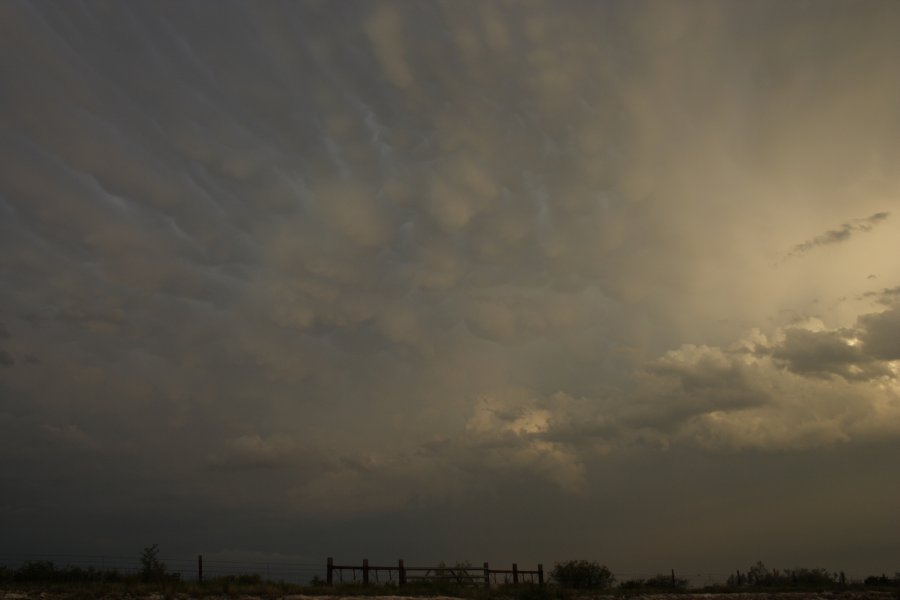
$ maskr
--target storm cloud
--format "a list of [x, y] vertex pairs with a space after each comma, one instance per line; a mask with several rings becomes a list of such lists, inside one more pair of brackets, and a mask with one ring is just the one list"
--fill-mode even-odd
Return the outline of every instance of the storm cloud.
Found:
[[156, 542], [174, 552], [276, 553], [318, 561], [327, 553], [443, 560], [552, 561], [593, 556], [619, 569], [731, 571], [758, 559], [868, 573], [897, 569], [897, 478], [889, 478], [900, 442], [900, 283], [898, 203], [900, 4], [880, 2], [378, 2], [0, 2], [0, 344], [0, 464], [10, 476], [0, 516], [9, 550], [127, 552]]

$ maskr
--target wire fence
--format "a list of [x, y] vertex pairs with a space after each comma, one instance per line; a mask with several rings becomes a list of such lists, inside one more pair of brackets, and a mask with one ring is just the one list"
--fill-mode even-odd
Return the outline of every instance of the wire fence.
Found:
[[[324, 582], [327, 577], [327, 565], [325, 561], [314, 563], [305, 558], [292, 561], [284, 559], [270, 560], [245, 560], [218, 558], [214, 555], [198, 555], [191, 557], [163, 556], [158, 559], [167, 566], [167, 573], [177, 573], [183, 581], [197, 581], [201, 576], [205, 580], [227, 577], [256, 576], [265, 581], [308, 584], [315, 579]], [[0, 553], [0, 565], [14, 570], [29, 562], [50, 561], [56, 569], [77, 568], [104, 571], [116, 571], [123, 575], [139, 575], [144, 568], [139, 556], [87, 554], [17, 553]], [[678, 572], [677, 577], [687, 580], [689, 587], [697, 588], [724, 582], [731, 573]], [[645, 579], [657, 576], [659, 572], [613, 572], [617, 582]], [[358, 565], [359, 577], [355, 577], [356, 573], [350, 572], [345, 579], [334, 581], [340, 583], [362, 583], [362, 566]], [[492, 573], [491, 583], [499, 584], [513, 581], [507, 572], [500, 580]], [[382, 583], [390, 583], [395, 580], [389, 577]]]
[[[307, 584], [315, 578], [323, 581], [326, 571], [325, 564], [305, 561], [270, 560], [272, 561], [223, 559], [212, 556], [197, 556], [191, 557], [158, 557], [159, 562], [165, 564], [167, 573], [176, 574], [185, 581], [209, 580], [225, 577], [255, 576], [264, 581]], [[99, 571], [115, 571], [125, 576], [142, 574], [144, 567], [140, 556], [34, 553], [0, 553], [0, 565], [12, 570], [19, 569], [28, 563], [49, 562], [57, 569], [93, 569]]]

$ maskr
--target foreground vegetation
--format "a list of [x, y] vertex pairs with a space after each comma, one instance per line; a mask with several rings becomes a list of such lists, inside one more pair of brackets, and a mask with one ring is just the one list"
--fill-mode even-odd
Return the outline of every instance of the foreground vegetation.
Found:
[[549, 572], [550, 582], [544, 586], [529, 584], [491, 586], [466, 586], [450, 581], [423, 582], [405, 585], [402, 589], [390, 584], [373, 585], [345, 584], [329, 587], [317, 576], [307, 585], [265, 580], [258, 574], [233, 575], [202, 581], [183, 581], [179, 573], [171, 573], [157, 557], [156, 545], [143, 549], [140, 573], [126, 574], [114, 569], [101, 569], [66, 566], [61, 568], [48, 561], [29, 561], [14, 569], [0, 566], [0, 589], [40, 595], [55, 594], [75, 600], [90, 600], [102, 598], [131, 598], [139, 596], [162, 595], [168, 600], [225, 596], [249, 596], [271, 599], [292, 595], [339, 596], [365, 595], [452, 596], [474, 600], [574, 600], [587, 594], [631, 596], [637, 594], [704, 592], [709, 593], [758, 592], [846, 592], [892, 591], [900, 599], [900, 571], [890, 578], [885, 575], [868, 577], [862, 582], [849, 582], [843, 572], [829, 572], [824, 569], [768, 569], [760, 561], [744, 572], [737, 571], [725, 583], [689, 590], [688, 581], [671, 574], [617, 582], [611, 571], [604, 565], [584, 560], [560, 562]]

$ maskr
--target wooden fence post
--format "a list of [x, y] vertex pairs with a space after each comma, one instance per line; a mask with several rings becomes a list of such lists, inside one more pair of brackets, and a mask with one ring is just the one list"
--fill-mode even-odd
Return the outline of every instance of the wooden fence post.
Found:
[[484, 562], [483, 567], [484, 581], [485, 587], [490, 587], [490, 573], [489, 566], [488, 562]]
[[333, 585], [333, 558], [328, 556], [327, 561], [327, 571], [326, 582], [329, 587]]
[[518, 572], [517, 563], [513, 563], [512, 567], [513, 583], [514, 584], [518, 584]]
[[363, 565], [362, 569], [363, 573], [363, 585], [366, 586], [369, 584], [369, 563], [368, 559], [363, 559]]
[[544, 575], [543, 568], [542, 564], [538, 564], [537, 568], [538, 572], [538, 582], [540, 586], [544, 586]]
[[672, 569], [671, 572], [671, 581], [673, 586], [675, 585], [676, 579], [674, 569]]
[[398, 564], [398, 578], [399, 586], [404, 586], [406, 583], [406, 575], [404, 563], [404, 559], [399, 559]]
[[202, 554], [201, 554], [199, 555], [198, 556], [198, 582], [202, 583], [203, 581], [203, 563]]

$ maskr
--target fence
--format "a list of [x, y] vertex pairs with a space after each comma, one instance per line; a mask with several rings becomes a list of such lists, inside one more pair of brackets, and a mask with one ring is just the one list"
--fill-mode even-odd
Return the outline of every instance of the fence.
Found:
[[[312, 580], [325, 581], [332, 585], [342, 583], [403, 585], [423, 581], [443, 581], [474, 585], [496, 585], [506, 583], [543, 583], [548, 581], [540, 564], [536, 570], [521, 570], [514, 564], [511, 569], [491, 569], [486, 562], [482, 568], [467, 566], [407, 567], [402, 560], [391, 566], [371, 565], [365, 559], [362, 565], [338, 565], [330, 558], [324, 567], [321, 562], [311, 562], [308, 558], [274, 555], [272, 560], [251, 559], [243, 560], [218, 553], [214, 555], [195, 555], [191, 557], [160, 557], [160, 562], [165, 564], [169, 573], [178, 574], [183, 581], [209, 581], [221, 578], [232, 578], [250, 575], [258, 576], [261, 580], [294, 584], [309, 584]], [[57, 569], [76, 568], [115, 571], [123, 575], [140, 575], [143, 568], [138, 552], [131, 556], [94, 554], [10, 553], [0, 552], [0, 566], [15, 569], [29, 562], [50, 561]], [[706, 585], [723, 584], [732, 573], [712, 573], [695, 570], [684, 570], [675, 575], [688, 581], [688, 588], [699, 588]], [[660, 572], [620, 572], [613, 572], [618, 583], [654, 577]], [[864, 576], [847, 574], [846, 579], [849, 583], [862, 583]]]
[[[415, 582], [448, 582], [464, 585], [482, 585], [487, 587], [501, 583], [528, 583], [544, 585], [544, 573], [542, 564], [538, 564], [536, 570], [520, 570], [515, 562], [510, 569], [491, 569], [486, 561], [482, 568], [463, 566], [410, 567], [405, 565], [404, 560], [400, 559], [396, 566], [380, 566], [370, 565], [368, 559], [364, 559], [361, 565], [339, 565], [334, 563], [333, 558], [329, 556], [326, 567], [326, 581], [329, 586], [339, 583], [349, 583], [343, 579], [345, 571], [351, 572], [353, 582], [368, 585], [372, 583], [381, 584], [396, 584], [400, 586]], [[385, 580], [381, 579], [380, 574], [385, 574]], [[499, 581], [498, 575], [503, 576], [503, 581]], [[360, 578], [356, 579], [359, 571]]]
[[[297, 584], [307, 584], [314, 578], [320, 579], [326, 574], [321, 564], [302, 560], [292, 561], [282, 557], [278, 560], [244, 560], [220, 558], [213, 556], [198, 555], [194, 557], [160, 557], [159, 561], [166, 566], [167, 573], [176, 574], [184, 581], [206, 581], [221, 578], [255, 575], [262, 580], [283, 582]], [[143, 569], [140, 556], [63, 554], [44, 553], [38, 554], [0, 552], [0, 565], [13, 569], [20, 567], [30, 562], [50, 562], [58, 569], [78, 568], [83, 569], [93, 569], [106, 572], [114, 571], [122, 575], [140, 575]]]

